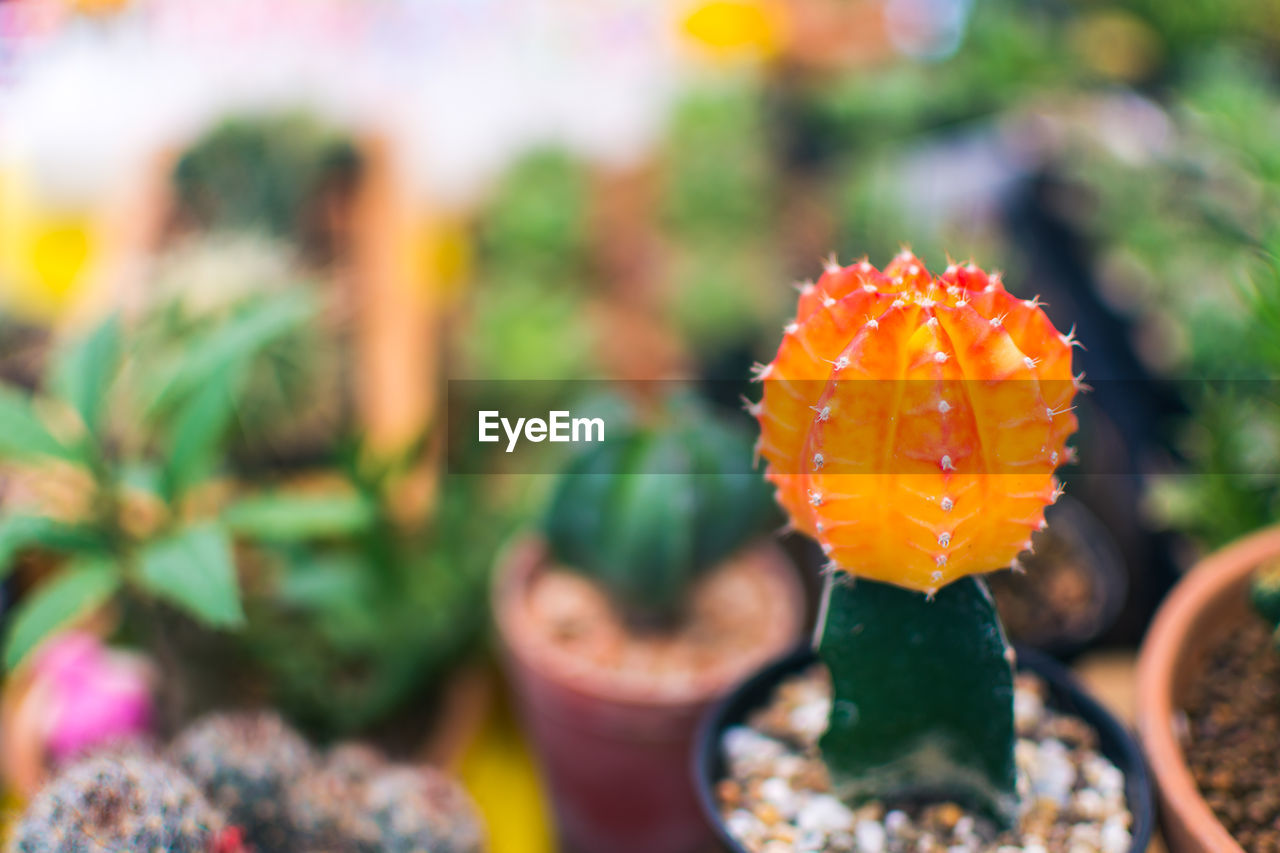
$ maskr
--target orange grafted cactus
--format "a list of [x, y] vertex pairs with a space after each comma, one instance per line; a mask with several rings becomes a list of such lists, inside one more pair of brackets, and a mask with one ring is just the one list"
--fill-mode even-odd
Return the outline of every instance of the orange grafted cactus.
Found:
[[842, 267], [832, 262], [817, 282], [803, 285], [794, 322], [788, 324], [774, 360], [759, 370], [765, 394], [752, 409], [762, 427], [758, 451], [769, 462], [766, 475], [797, 528], [818, 540], [836, 569], [927, 593], [963, 576], [1015, 565], [1018, 553], [1030, 547], [1030, 532], [1044, 525], [1044, 510], [1061, 492], [1053, 471], [1070, 456], [1065, 442], [1078, 426], [1071, 404], [1082, 378], [1072, 375], [1073, 332], [1062, 334], [1053, 326], [1037, 299], [1018, 299], [1006, 291], [999, 277], [972, 266], [952, 264], [935, 277], [917, 257], [904, 250], [881, 272], [865, 261]]

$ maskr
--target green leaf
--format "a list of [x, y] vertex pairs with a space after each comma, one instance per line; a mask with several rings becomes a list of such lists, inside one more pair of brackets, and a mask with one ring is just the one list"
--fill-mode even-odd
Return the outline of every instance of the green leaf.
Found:
[[10, 630], [6, 638], [4, 659], [6, 667], [12, 670], [44, 639], [76, 618], [107, 601], [119, 588], [121, 579], [117, 567], [107, 560], [94, 560], [72, 565], [56, 577], [40, 587], [17, 607]]
[[221, 458], [220, 443], [226, 434], [235, 410], [235, 389], [238, 385], [239, 369], [228, 369], [213, 377], [194, 392], [179, 410], [174, 427], [167, 465], [167, 484], [172, 495], [178, 496], [211, 474]]
[[148, 416], [175, 404], [183, 397], [196, 391], [238, 365], [243, 365], [263, 348], [273, 341], [308, 322], [316, 312], [315, 300], [309, 294], [290, 291], [275, 298], [265, 300], [231, 321], [193, 339], [185, 351], [183, 358], [153, 393], [155, 397], [147, 404]]
[[343, 538], [367, 532], [376, 519], [375, 508], [369, 500], [358, 494], [296, 495], [276, 493], [245, 498], [227, 508], [222, 519], [234, 533], [252, 539], [274, 542], [285, 542], [324, 538]]
[[42, 457], [51, 457], [73, 461], [77, 456], [72, 451], [50, 433], [35, 411], [30, 399], [26, 395], [8, 387], [0, 386], [0, 457], [25, 460]]
[[98, 437], [107, 389], [119, 365], [121, 334], [119, 318], [114, 314], [83, 339], [76, 342], [58, 355], [54, 364], [52, 381], [54, 390], [77, 411], [90, 434]]
[[152, 543], [142, 553], [138, 578], [141, 585], [155, 595], [183, 609], [208, 626], [215, 628], [231, 628], [241, 626], [245, 620], [230, 539], [226, 531], [218, 525], [207, 524], [186, 529], [174, 536]]
[[363, 606], [370, 596], [370, 567], [355, 554], [324, 555], [307, 553], [304, 560], [292, 561], [281, 581], [278, 591], [279, 601], [284, 604], [310, 610], [325, 610], [354, 605]]
[[11, 515], [0, 519], [0, 578], [5, 577], [12, 570], [15, 557], [23, 550], [34, 547], [41, 547], [58, 552], [85, 552], [102, 548], [104, 544], [100, 533], [92, 528], [69, 524], [43, 516]]

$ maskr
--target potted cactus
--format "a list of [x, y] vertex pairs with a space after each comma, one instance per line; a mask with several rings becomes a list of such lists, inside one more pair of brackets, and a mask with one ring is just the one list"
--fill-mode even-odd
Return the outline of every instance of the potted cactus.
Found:
[[933, 849], [1144, 850], [1151, 830], [1143, 765], [1122, 729], [1050, 664], [1010, 648], [981, 573], [1013, 566], [1061, 492], [1053, 471], [1071, 455], [1065, 443], [1077, 426], [1072, 404], [1081, 381], [1070, 372], [1073, 335], [1056, 331], [1037, 300], [1014, 298], [999, 280], [972, 265], [951, 265], [938, 277], [905, 250], [882, 273], [864, 261], [843, 268], [832, 261], [819, 281], [802, 287], [796, 320], [788, 326], [774, 362], [760, 368], [764, 397], [752, 408], [761, 425], [760, 449], [778, 498], [797, 528], [817, 540], [830, 560], [814, 652], [806, 651], [758, 676], [712, 715], [698, 760], [703, 801], [723, 841], [732, 850], [812, 849], [919, 850]]
[[1138, 667], [1137, 724], [1160, 795], [1162, 831], [1171, 850], [1177, 853], [1227, 853], [1270, 849], [1277, 844], [1274, 758], [1280, 721], [1280, 605], [1280, 528], [1272, 527], [1243, 538], [1204, 559], [1181, 581], [1161, 607], [1142, 647]]
[[520, 539], [507, 548], [494, 583], [494, 611], [524, 723], [535, 742], [565, 848], [588, 853], [681, 853], [704, 850], [711, 839], [697, 809], [687, 763], [697, 723], [704, 710], [743, 675], [789, 648], [800, 631], [804, 603], [799, 577], [776, 546], [765, 542], [747, 547], [769, 512], [768, 496], [750, 470], [750, 440], [688, 400], [669, 406], [659, 424], [627, 428], [572, 460], [557, 483], [541, 534]]
[[322, 850], [355, 853], [405, 853], [428, 850], [438, 853], [478, 853], [485, 849], [485, 833], [474, 804], [458, 784], [436, 768], [390, 762], [374, 748], [358, 743], [340, 743], [322, 755], [271, 711], [213, 713], [196, 720], [167, 746], [119, 746], [92, 754], [63, 770], [32, 798], [14, 828], [6, 850], [12, 853], [77, 853], [88, 850], [171, 851], [178, 853], [315, 853]]

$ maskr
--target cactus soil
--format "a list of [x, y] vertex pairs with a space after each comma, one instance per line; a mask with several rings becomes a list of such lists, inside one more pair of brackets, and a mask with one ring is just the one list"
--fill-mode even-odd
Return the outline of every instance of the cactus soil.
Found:
[[1220, 638], [1207, 654], [1202, 673], [1191, 684], [1185, 704], [1186, 722], [1183, 743], [1187, 764], [1203, 796], [1219, 820], [1244, 849], [1258, 853], [1280, 852], [1280, 777], [1275, 770], [1275, 760], [1280, 751], [1280, 655], [1273, 644], [1272, 630], [1256, 617]]

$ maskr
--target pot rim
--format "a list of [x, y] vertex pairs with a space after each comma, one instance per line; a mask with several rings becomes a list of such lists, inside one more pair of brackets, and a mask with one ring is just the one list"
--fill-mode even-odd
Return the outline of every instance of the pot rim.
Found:
[[1136, 724], [1165, 805], [1182, 816], [1179, 826], [1205, 849], [1227, 853], [1244, 853], [1243, 848], [1234, 840], [1203, 797], [1185, 761], [1184, 753], [1173, 728], [1178, 711], [1173, 693], [1177, 671], [1193, 641], [1191, 630], [1208, 604], [1230, 594], [1267, 559], [1280, 554], [1280, 526], [1272, 526], [1245, 537], [1203, 559], [1187, 573], [1161, 605], [1142, 644], [1137, 667]]
[[[1083, 719], [1098, 734], [1103, 753], [1124, 773], [1126, 801], [1133, 819], [1131, 826], [1131, 853], [1141, 853], [1148, 848], [1154, 831], [1155, 817], [1150, 776], [1142, 752], [1130, 733], [1113, 715], [1087, 693], [1067, 670], [1043, 652], [1027, 647], [1016, 647], [1018, 669], [1033, 672], [1045, 681], [1050, 691], [1051, 703]], [[785, 676], [820, 660], [811, 646], [806, 643], [759, 670], [713, 707], [704, 718], [697, 734], [691, 768], [700, 806], [718, 841], [728, 853], [747, 853], [728, 832], [718, 812], [714, 796], [714, 786], [720, 766], [719, 733], [742, 718], [748, 710], [758, 706], [758, 695], [770, 689]]]
[[[501, 647], [506, 654], [528, 670], [580, 696], [606, 700], [613, 704], [641, 709], [680, 709], [709, 703], [720, 698], [741, 680], [741, 674], [718, 683], [707, 683], [695, 689], [662, 693], [616, 686], [606, 689], [588, 675], [550, 669], [540, 657], [512, 642], [509, 609], [523, 579], [541, 565], [547, 552], [546, 540], [538, 534], [526, 532], [515, 536], [500, 550], [490, 588], [490, 604]], [[790, 577], [791, 608], [795, 619], [794, 635], [804, 631], [805, 594], [798, 570], [780, 547], [769, 538], [759, 538], [744, 545], [737, 554], [756, 552], [776, 573]]]

